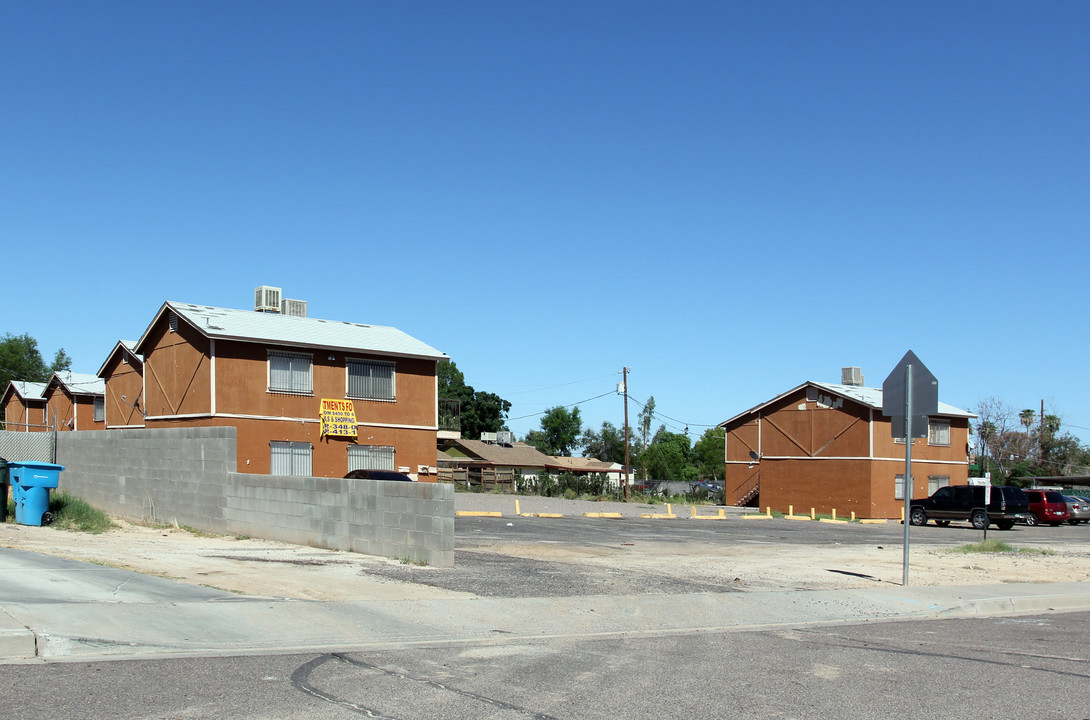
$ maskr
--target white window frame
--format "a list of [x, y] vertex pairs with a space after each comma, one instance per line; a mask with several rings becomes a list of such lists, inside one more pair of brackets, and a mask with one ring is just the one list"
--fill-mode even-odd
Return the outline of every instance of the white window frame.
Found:
[[383, 470], [396, 471], [395, 454], [395, 446], [349, 445], [347, 450], [348, 456], [348, 471], [357, 470]]
[[[353, 399], [385, 401], [391, 402], [396, 401], [396, 366], [394, 362], [354, 358], [347, 358], [346, 363], [346, 397]], [[378, 368], [388, 370], [389, 378], [382, 377], [375, 379], [374, 370]], [[353, 388], [353, 365], [362, 370], [355, 379], [359, 387]], [[367, 371], [363, 372], [366, 367]]]
[[[301, 395], [313, 395], [313, 358], [311, 354], [269, 350], [267, 366], [267, 387], [269, 393]], [[287, 382], [274, 385], [274, 377], [287, 372]], [[281, 366], [286, 361], [287, 367], [274, 367], [274, 362]], [[305, 374], [302, 365], [305, 361]]]
[[270, 474], [275, 475], [300, 476], [308, 477], [312, 475], [312, 464], [313, 446], [310, 442], [288, 441], [270, 441]]
[[928, 431], [928, 445], [937, 446], [949, 447], [951, 443], [951, 423], [949, 419], [943, 419], [929, 418]]
[[894, 494], [895, 500], [904, 500], [904, 476], [902, 472], [895, 475], [895, 483]]
[[104, 397], [100, 396], [93, 396], [93, 418], [94, 422], [105, 422], [105, 406]]
[[948, 475], [929, 475], [928, 480], [928, 496], [933, 495], [940, 487], [948, 487], [950, 484]]

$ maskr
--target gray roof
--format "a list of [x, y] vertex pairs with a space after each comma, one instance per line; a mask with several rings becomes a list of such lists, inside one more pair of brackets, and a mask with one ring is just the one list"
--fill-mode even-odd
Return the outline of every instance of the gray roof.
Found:
[[[883, 407], [883, 390], [876, 388], [809, 381], [790, 390], [734, 416], [718, 425], [723, 427], [737, 419], [772, 404], [785, 397], [798, 391], [807, 386], [813, 386], [824, 390], [835, 395], [849, 399], [872, 409], [881, 411]], [[958, 408], [943, 402], [939, 401], [937, 417], [956, 417], [973, 418], [977, 416], [973, 413]]]
[[17, 380], [11, 380], [10, 383], [15, 392], [24, 399], [38, 400], [42, 399], [48, 384], [36, 382]]
[[165, 303], [134, 349], [139, 352], [151, 328], [167, 310], [172, 311], [203, 335], [213, 339], [222, 339], [296, 347], [330, 349], [350, 352], [371, 353], [442, 360], [449, 359], [447, 355], [393, 327], [285, 315], [281, 314], [222, 308], [171, 301]]
[[61, 384], [72, 394], [95, 395], [104, 395], [105, 389], [104, 380], [96, 375], [81, 373], [77, 373], [65, 370], [54, 373], [53, 378]]

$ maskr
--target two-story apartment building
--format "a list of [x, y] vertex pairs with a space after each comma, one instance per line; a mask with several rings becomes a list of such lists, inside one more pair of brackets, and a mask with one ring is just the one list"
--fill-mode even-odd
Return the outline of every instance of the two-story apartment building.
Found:
[[[130, 352], [142, 360], [142, 387], [138, 393], [142, 424], [147, 428], [230, 425], [237, 428], [238, 471], [250, 473], [341, 477], [354, 468], [399, 470], [419, 480], [436, 480], [436, 438], [438, 418], [436, 363], [449, 360], [447, 355], [393, 327], [318, 319], [295, 314], [230, 309], [166, 301]], [[118, 399], [122, 392], [118, 361], [103, 367], [108, 386], [118, 383]]]
[[[853, 512], [861, 518], [899, 518], [903, 507], [905, 442], [892, 437], [891, 418], [882, 415], [882, 390], [858, 385], [820, 383], [810, 381], [739, 414], [718, 425], [726, 430], [725, 457], [725, 487], [727, 503], [757, 505], [785, 513], [791, 505], [798, 512], [830, 513], [834, 508], [841, 517]], [[914, 440], [911, 496], [922, 497], [945, 485], [967, 484], [969, 469], [969, 419], [976, 415], [941, 402], [938, 414], [930, 418], [928, 438]]]

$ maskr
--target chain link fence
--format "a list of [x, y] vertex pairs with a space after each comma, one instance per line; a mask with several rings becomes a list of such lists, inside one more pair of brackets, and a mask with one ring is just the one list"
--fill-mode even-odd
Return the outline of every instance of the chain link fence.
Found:
[[21, 423], [17, 426], [20, 430], [8, 430], [0, 422], [0, 458], [10, 461], [27, 462], [56, 462], [56, 431], [48, 426], [28, 425]]

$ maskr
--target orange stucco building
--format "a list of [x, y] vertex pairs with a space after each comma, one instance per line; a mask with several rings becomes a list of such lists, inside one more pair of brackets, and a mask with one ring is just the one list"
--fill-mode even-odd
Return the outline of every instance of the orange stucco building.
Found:
[[[278, 313], [228, 309], [167, 301], [130, 351], [143, 360], [139, 396], [140, 421], [147, 428], [230, 425], [236, 427], [238, 472], [338, 477], [359, 468], [398, 470], [418, 480], [436, 480], [437, 390], [437, 362], [448, 361], [448, 356], [395, 328], [327, 320]], [[110, 405], [125, 392], [121, 373], [119, 361], [104, 367]], [[326, 418], [331, 422], [323, 424], [323, 401], [327, 401]], [[133, 415], [125, 422], [138, 422]]]
[[[727, 503], [758, 506], [786, 513], [792, 505], [796, 513], [836, 511], [839, 517], [853, 513], [862, 518], [899, 518], [903, 507], [904, 441], [892, 439], [891, 419], [882, 414], [882, 390], [860, 386], [808, 382], [719, 424], [725, 429], [725, 486]], [[940, 402], [938, 415], [929, 418], [928, 438], [915, 439], [912, 450], [912, 497], [924, 497], [943, 485], [967, 484], [969, 468], [968, 446], [970, 413]]]
[[3, 396], [4, 418], [5, 422], [4, 429], [15, 431], [42, 431], [47, 429], [46, 402], [42, 396], [48, 384], [18, 380], [11, 380]]
[[55, 422], [57, 431], [72, 431], [101, 430], [105, 429], [103, 396], [104, 383], [97, 375], [67, 371], [59, 371], [54, 373], [43, 392], [47, 424], [51, 425]]
[[104, 381], [104, 398], [105, 424], [107, 429], [135, 428], [144, 427], [143, 412], [143, 358], [134, 352], [135, 342], [119, 341], [107, 357], [97, 374]]

